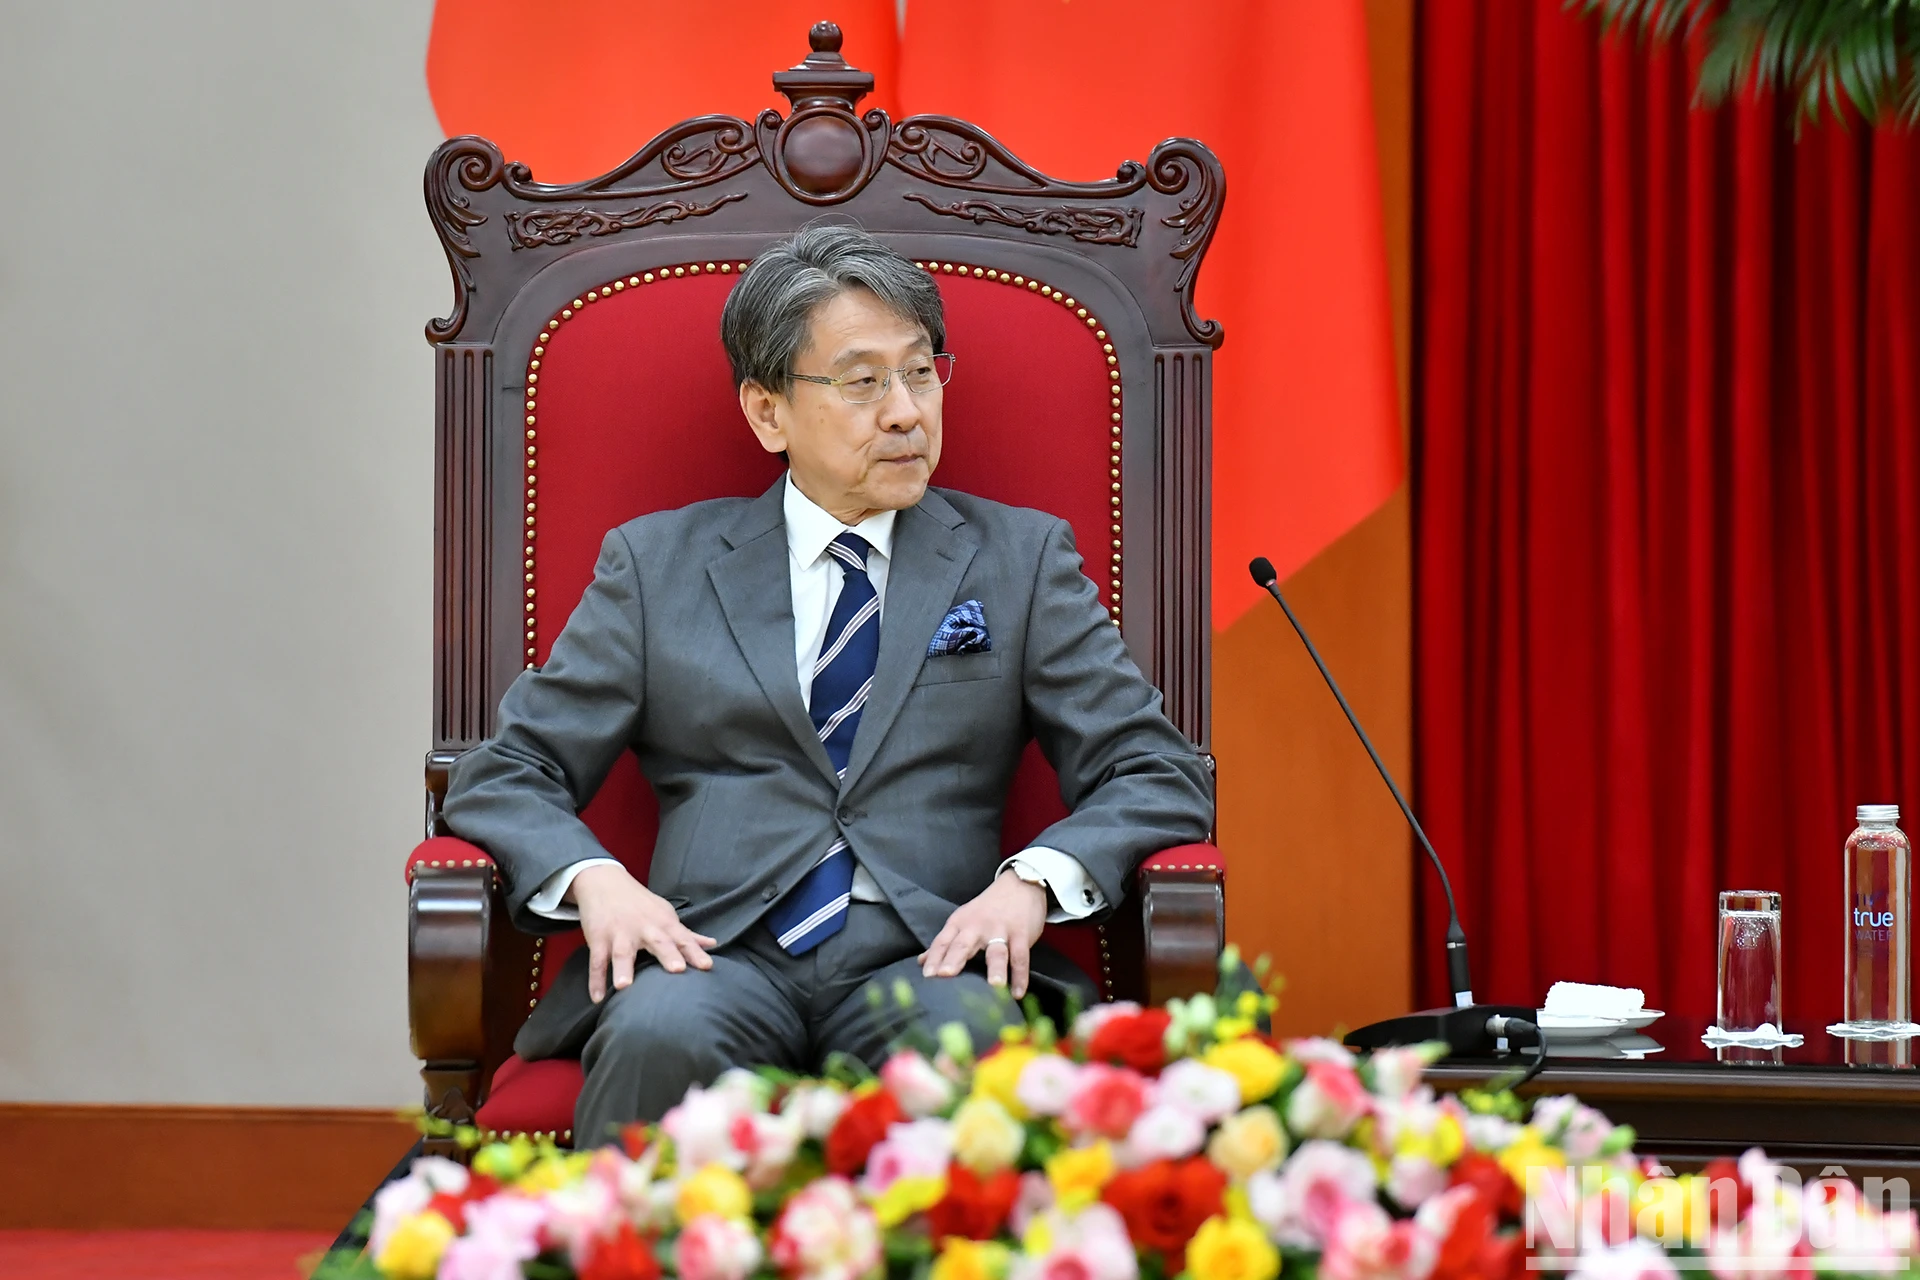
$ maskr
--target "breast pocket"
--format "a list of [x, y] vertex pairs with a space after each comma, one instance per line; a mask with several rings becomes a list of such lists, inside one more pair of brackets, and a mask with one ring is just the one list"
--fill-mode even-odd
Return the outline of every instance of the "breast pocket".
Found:
[[984, 652], [946, 656], [928, 657], [923, 664], [915, 686], [982, 680], [998, 677], [1001, 673], [1000, 652], [990, 650]]

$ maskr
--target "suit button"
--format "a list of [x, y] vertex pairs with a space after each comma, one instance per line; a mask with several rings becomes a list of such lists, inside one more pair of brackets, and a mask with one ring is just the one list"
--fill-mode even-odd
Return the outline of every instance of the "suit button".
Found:
[[777, 886], [769, 885], [763, 889], [762, 896], [763, 901], [770, 902], [774, 900], [778, 893]]
[[837, 812], [837, 818], [840, 823], [845, 824], [849, 824], [855, 821], [856, 816], [856, 811], [848, 807], [841, 807]]

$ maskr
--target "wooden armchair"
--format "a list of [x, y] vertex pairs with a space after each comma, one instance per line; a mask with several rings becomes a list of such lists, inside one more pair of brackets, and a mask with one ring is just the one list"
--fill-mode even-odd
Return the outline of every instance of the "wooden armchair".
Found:
[[[663, 133], [608, 175], [570, 186], [544, 186], [479, 137], [449, 139], [427, 165], [425, 198], [453, 270], [453, 310], [427, 326], [437, 379], [434, 747], [427, 759], [426, 841], [410, 857], [410, 1024], [431, 1114], [496, 1132], [538, 1132], [568, 1143], [580, 1064], [512, 1058], [511, 1039], [580, 935], [526, 936], [508, 923], [498, 876], [485, 852], [448, 834], [439, 813], [451, 761], [490, 734], [499, 698], [521, 670], [541, 660], [588, 583], [603, 531], [643, 512], [766, 489], [778, 471], [742, 423], [718, 333], [718, 313], [736, 274], [767, 244], [822, 213], [854, 218], [937, 276], [948, 308], [949, 345], [963, 360], [946, 398], [946, 451], [935, 483], [1068, 518], [1087, 567], [1140, 666], [1163, 691], [1172, 721], [1204, 750], [1209, 731], [1209, 361], [1223, 334], [1192, 311], [1194, 281], [1225, 196], [1220, 164], [1200, 143], [1172, 139], [1102, 183], [1060, 183], [1035, 172], [978, 129], [953, 119], [856, 110], [873, 77], [843, 63], [837, 27], [819, 24], [804, 64], [773, 76], [792, 112], [694, 118]], [[1095, 978], [1106, 997], [1155, 1001], [1212, 987], [1224, 930], [1223, 863], [1211, 844], [1164, 851], [1142, 865], [1135, 895], [1101, 925], [1052, 929], [1050, 939]], [[629, 755], [582, 815], [607, 849], [644, 880], [658, 816], [654, 796]], [[1004, 845], [1015, 850], [1064, 811], [1051, 768], [1032, 746], [1008, 798]]]

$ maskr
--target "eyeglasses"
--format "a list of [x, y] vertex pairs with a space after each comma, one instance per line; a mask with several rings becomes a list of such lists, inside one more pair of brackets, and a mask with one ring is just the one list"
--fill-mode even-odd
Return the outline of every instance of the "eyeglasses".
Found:
[[791, 373], [790, 377], [799, 381], [835, 387], [846, 402], [856, 404], [872, 403], [882, 399], [890, 389], [892, 375], [898, 372], [911, 395], [923, 395], [947, 384], [952, 376], [955, 358], [952, 353], [941, 353], [930, 356], [920, 357], [899, 368], [859, 365], [836, 377]]

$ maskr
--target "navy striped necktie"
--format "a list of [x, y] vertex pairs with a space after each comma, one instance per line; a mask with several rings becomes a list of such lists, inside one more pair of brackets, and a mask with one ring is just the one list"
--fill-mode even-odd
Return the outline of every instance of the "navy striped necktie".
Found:
[[[879, 600], [865, 568], [870, 545], [855, 533], [842, 533], [825, 550], [840, 563], [843, 574], [842, 589], [832, 611], [820, 655], [814, 665], [809, 715], [836, 771], [844, 777], [859, 722], [872, 685], [879, 647]], [[823, 857], [768, 914], [767, 919], [781, 947], [795, 956], [806, 952], [845, 927], [855, 863], [845, 837], [837, 837]]]

